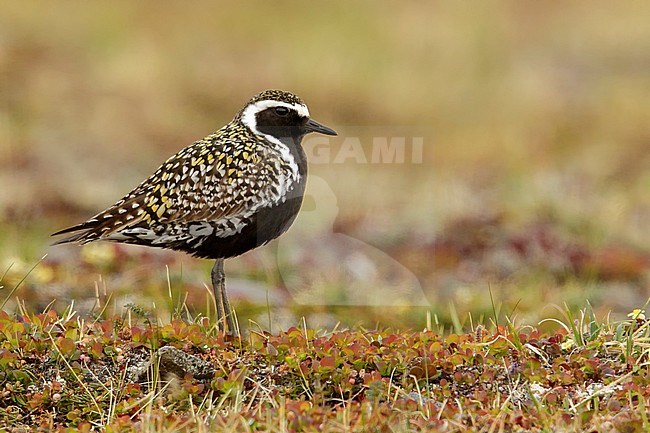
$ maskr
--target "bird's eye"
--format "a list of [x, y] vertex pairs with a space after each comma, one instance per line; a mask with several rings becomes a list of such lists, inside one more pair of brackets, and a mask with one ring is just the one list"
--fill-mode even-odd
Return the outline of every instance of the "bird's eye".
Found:
[[275, 113], [279, 116], [284, 116], [288, 115], [289, 111], [290, 110], [286, 107], [280, 106], [276, 107], [275, 108]]

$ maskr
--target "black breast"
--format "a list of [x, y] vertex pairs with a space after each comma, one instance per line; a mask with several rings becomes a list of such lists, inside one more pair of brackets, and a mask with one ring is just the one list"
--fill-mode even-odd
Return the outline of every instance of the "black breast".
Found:
[[[200, 245], [193, 247], [187, 246], [186, 252], [198, 257], [214, 259], [235, 257], [269, 242], [287, 231], [294, 221], [300, 209], [305, 191], [307, 174], [307, 166], [306, 157], [300, 143], [302, 137], [283, 139], [283, 143], [287, 145], [298, 166], [299, 179], [287, 194], [282, 202], [262, 208], [255, 213], [240, 232], [227, 237], [210, 236], [204, 239]], [[186, 249], [177, 247], [173, 249]]]
[[291, 226], [297, 215], [302, 203], [302, 196], [290, 198], [280, 205], [263, 208], [251, 217], [250, 221], [239, 233], [226, 237], [210, 236], [199, 246], [187, 251], [195, 256], [214, 259], [235, 257], [269, 242], [282, 234]]

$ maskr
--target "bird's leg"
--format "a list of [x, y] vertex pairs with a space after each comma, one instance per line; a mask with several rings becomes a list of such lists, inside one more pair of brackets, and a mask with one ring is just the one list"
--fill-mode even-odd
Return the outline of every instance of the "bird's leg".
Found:
[[221, 260], [221, 265], [220, 269], [221, 275], [221, 281], [222, 283], [220, 289], [223, 291], [221, 296], [223, 304], [228, 331], [232, 334], [233, 337], [240, 338], [240, 334], [238, 325], [236, 322], [235, 314], [231, 308], [228, 296], [226, 291], [225, 278], [225, 273], [223, 269], [223, 260]]
[[235, 337], [240, 337], [239, 330], [235, 322], [234, 316], [228, 298], [225, 285], [225, 274], [224, 270], [223, 259], [217, 259], [211, 273], [211, 276], [216, 303], [218, 326], [222, 332], [229, 332]]
[[225, 274], [223, 268], [223, 260], [218, 258], [213, 267], [211, 273], [211, 277], [213, 288], [213, 292], [215, 297], [217, 318], [217, 324], [220, 331], [225, 332], [225, 314], [222, 296], [223, 291], [220, 287], [225, 286]]

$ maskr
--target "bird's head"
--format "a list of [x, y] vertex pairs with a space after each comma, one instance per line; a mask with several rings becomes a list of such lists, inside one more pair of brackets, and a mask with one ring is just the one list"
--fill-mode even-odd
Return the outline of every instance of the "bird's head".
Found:
[[255, 134], [262, 135], [280, 140], [287, 139], [292, 139], [298, 142], [307, 134], [311, 132], [316, 132], [327, 135], [338, 135], [334, 130], [311, 119], [307, 106], [299, 97], [289, 92], [278, 90], [266, 90], [252, 98], [242, 109], [235, 118], [240, 121]]

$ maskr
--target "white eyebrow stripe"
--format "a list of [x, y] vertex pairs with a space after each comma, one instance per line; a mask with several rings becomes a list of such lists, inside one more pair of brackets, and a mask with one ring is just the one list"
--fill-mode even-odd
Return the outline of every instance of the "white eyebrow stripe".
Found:
[[253, 132], [258, 133], [256, 122], [256, 114], [266, 109], [274, 107], [282, 106], [296, 111], [300, 116], [309, 118], [310, 115], [307, 106], [300, 104], [291, 104], [284, 102], [272, 100], [262, 100], [249, 105], [244, 111], [242, 115], [242, 123], [249, 127]]

